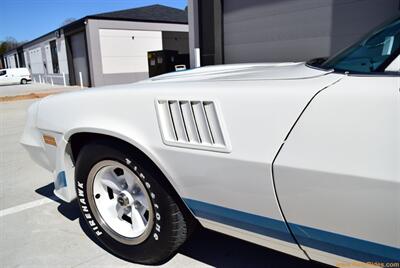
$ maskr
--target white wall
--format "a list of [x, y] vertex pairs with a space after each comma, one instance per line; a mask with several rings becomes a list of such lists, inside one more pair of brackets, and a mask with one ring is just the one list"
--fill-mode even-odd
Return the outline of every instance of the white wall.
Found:
[[59, 66], [60, 73], [61, 73], [69, 74], [68, 67], [67, 57], [65, 40], [64, 38], [57, 40], [57, 52], [58, 56]]
[[23, 54], [25, 62], [26, 69], [27, 67], [28, 69], [28, 65], [30, 61], [28, 59], [28, 55], [27, 51], [24, 51]]
[[103, 29], [99, 29], [99, 33], [101, 57], [103, 74], [124, 73], [148, 72], [147, 51], [162, 50], [162, 35], [161, 31], [148, 31], [126, 30]]

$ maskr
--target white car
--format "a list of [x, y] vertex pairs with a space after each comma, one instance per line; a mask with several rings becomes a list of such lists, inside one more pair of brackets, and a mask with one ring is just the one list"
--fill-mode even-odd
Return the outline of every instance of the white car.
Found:
[[8, 69], [0, 69], [0, 85], [21, 84], [27, 84], [27, 82], [31, 81], [31, 75], [28, 69], [26, 68], [12, 68]]
[[36, 162], [54, 173], [55, 195], [67, 202], [78, 200], [84, 218], [99, 241], [121, 258], [140, 263], [152, 264], [164, 262], [174, 254], [198, 224], [207, 228], [302, 258], [344, 267], [353, 264], [360, 267], [367, 263], [377, 265], [398, 263], [400, 258], [400, 109], [399, 74], [400, 23], [398, 19], [375, 31], [350, 48], [327, 60], [315, 60], [305, 63], [246, 64], [214, 66], [163, 75], [134, 84], [114, 86], [47, 97], [31, 106], [21, 142]]

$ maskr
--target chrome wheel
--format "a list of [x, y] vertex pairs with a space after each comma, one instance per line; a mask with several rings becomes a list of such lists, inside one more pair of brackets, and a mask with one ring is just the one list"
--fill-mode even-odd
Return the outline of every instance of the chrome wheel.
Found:
[[104, 230], [115, 239], [122, 243], [130, 245], [135, 245], [144, 241], [149, 235], [153, 227], [154, 219], [154, 213], [150, 197], [143, 183], [134, 172], [124, 165], [118, 162], [109, 160], [99, 162], [93, 166], [89, 174], [87, 182], [88, 198], [90, 205], [93, 209], [94, 216]]

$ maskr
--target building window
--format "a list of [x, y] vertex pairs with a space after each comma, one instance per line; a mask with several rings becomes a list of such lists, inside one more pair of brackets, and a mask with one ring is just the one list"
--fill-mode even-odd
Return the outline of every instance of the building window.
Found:
[[25, 63], [24, 54], [23, 56], [23, 51], [18, 51], [17, 54], [18, 59], [19, 63], [19, 67], [22, 68], [22, 67], [26, 67]]
[[53, 69], [53, 73], [59, 73], [59, 67], [58, 56], [57, 51], [56, 40], [54, 40], [50, 42], [51, 57]]

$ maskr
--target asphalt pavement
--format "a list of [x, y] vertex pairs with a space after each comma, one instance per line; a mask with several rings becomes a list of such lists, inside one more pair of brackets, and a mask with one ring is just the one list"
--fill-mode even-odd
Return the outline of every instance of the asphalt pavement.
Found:
[[[26, 110], [33, 100], [0, 102], [0, 267], [146, 267], [141, 265], [126, 262], [116, 257], [93, 241], [84, 221], [80, 217], [78, 207], [75, 202], [68, 204], [57, 199], [53, 194], [52, 174], [41, 168], [31, 161], [28, 155], [19, 143], [26, 117]], [[315, 268], [324, 266], [309, 262], [211, 231], [199, 229], [171, 260], [165, 263], [162, 267], [307, 267]]]

